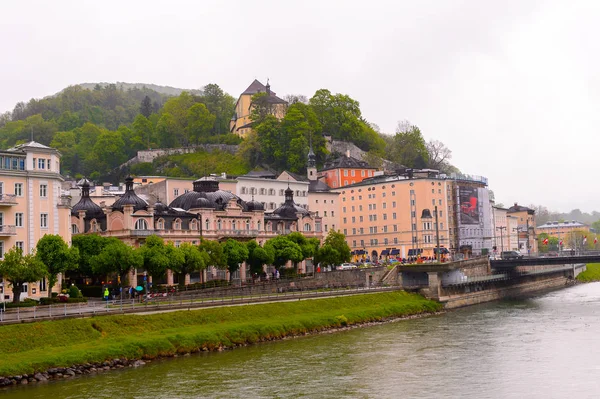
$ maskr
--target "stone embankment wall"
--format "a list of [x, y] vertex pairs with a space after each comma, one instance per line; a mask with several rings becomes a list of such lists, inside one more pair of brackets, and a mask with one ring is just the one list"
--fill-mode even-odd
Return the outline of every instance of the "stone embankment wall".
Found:
[[158, 157], [168, 155], [192, 153], [198, 150], [203, 150], [209, 152], [217, 150], [234, 154], [236, 153], [239, 147], [238, 145], [214, 144], [202, 144], [193, 146], [177, 148], [142, 150], [138, 151], [137, 156], [129, 160], [120, 166], [121, 168], [144, 162], [151, 162]]

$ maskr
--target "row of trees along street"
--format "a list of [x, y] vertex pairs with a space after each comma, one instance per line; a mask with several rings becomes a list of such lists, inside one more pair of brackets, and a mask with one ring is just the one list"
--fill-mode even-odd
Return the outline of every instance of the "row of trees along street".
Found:
[[23, 254], [21, 250], [15, 247], [8, 251], [0, 262], [0, 276], [13, 287], [13, 303], [18, 303], [25, 283], [33, 283], [46, 278], [48, 282], [48, 297], [52, 296], [51, 288], [55, 285], [59, 274], [82, 278], [89, 278], [93, 281], [107, 281], [107, 277], [115, 277], [121, 287], [126, 287], [137, 284], [126, 280], [133, 269], [144, 270], [156, 280], [163, 278], [168, 269], [179, 275], [179, 285], [184, 284], [186, 274], [204, 270], [210, 266], [229, 271], [231, 275], [239, 270], [240, 264], [246, 262], [252, 274], [262, 274], [264, 265], [272, 265], [279, 270], [291, 261], [294, 265], [311, 257], [317, 265], [336, 265], [350, 260], [350, 249], [343, 234], [330, 230], [322, 245], [317, 238], [307, 238], [299, 232], [295, 232], [270, 239], [261, 247], [256, 241], [241, 242], [230, 238], [224, 242], [202, 240], [198, 246], [183, 242], [178, 248], [155, 235], [149, 236], [141, 247], [134, 248], [113, 237], [103, 237], [95, 234], [77, 235], [73, 237], [73, 246], [69, 247], [59, 235], [46, 235], [38, 241], [35, 254]]

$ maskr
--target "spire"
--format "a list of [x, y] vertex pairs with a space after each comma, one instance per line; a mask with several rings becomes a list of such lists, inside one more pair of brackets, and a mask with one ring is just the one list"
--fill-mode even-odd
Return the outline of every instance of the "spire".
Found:
[[126, 192], [129, 191], [133, 191], [133, 180], [134, 180], [132, 176], [130, 174], [125, 180]]
[[316, 165], [316, 156], [313, 150], [312, 143], [312, 137], [310, 137], [309, 140], [309, 150], [307, 160], [307, 166], [310, 167], [315, 167]]
[[266, 90], [267, 95], [270, 96], [271, 94], [270, 86], [269, 81], [269, 79], [267, 79]]

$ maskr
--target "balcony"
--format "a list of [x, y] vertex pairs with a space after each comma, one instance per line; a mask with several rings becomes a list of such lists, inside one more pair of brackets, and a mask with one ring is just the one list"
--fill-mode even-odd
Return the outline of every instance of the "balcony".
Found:
[[258, 230], [219, 230], [217, 231], [216, 232], [217, 236], [222, 237], [255, 237], [259, 234]]
[[16, 195], [12, 194], [0, 194], [0, 206], [13, 206], [18, 204], [17, 202]]
[[14, 225], [0, 225], [0, 237], [12, 236], [16, 235], [16, 226]]

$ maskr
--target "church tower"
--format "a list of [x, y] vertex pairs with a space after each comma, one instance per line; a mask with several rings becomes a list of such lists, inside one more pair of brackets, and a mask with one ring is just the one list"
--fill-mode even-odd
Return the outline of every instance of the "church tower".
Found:
[[309, 150], [307, 164], [307, 177], [309, 181], [312, 181], [317, 180], [316, 156], [313, 150], [312, 145], [312, 141], [311, 139]]

